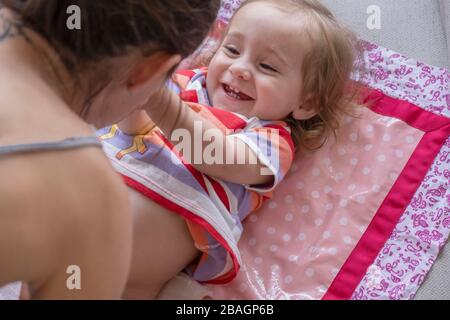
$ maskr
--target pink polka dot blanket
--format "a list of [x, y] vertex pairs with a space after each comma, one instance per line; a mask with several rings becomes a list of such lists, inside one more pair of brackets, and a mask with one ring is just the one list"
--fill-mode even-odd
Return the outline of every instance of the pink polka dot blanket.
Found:
[[[300, 152], [286, 178], [275, 192], [274, 197], [244, 221], [244, 231], [239, 243], [242, 259], [238, 275], [232, 282], [220, 285], [197, 285], [181, 275], [167, 286], [160, 298], [267, 299], [412, 299], [448, 238], [450, 231], [450, 113], [449, 70], [428, 65], [368, 42], [364, 42], [364, 58], [370, 71], [364, 75], [354, 74], [353, 78], [367, 86], [368, 90], [365, 100], [374, 102], [356, 118], [347, 118], [336, 140], [332, 139], [321, 149], [313, 153]], [[216, 29], [205, 43], [206, 51], [216, 44], [230, 17], [240, 1], [228, 0], [223, 2]], [[179, 294], [184, 291], [190, 292], [186, 297]]]

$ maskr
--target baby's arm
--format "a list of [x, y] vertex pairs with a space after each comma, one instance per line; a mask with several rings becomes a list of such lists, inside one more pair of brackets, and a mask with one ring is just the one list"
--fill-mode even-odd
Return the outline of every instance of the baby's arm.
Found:
[[122, 132], [128, 135], [142, 135], [148, 133], [154, 126], [154, 122], [150, 118], [147, 113], [143, 110], [139, 109], [133, 113], [125, 119], [118, 123], [118, 126]]
[[[152, 119], [171, 142], [176, 146], [180, 141], [173, 139], [172, 133], [177, 129], [182, 129], [187, 130], [191, 138], [191, 149], [193, 152], [198, 149], [202, 156], [202, 164], [191, 163], [195, 168], [202, 173], [228, 181], [240, 184], [253, 185], [267, 184], [273, 181], [273, 175], [262, 174], [265, 167], [257, 158], [253, 150], [233, 136], [227, 136], [212, 123], [203, 118], [190, 108], [180, 99], [178, 95], [164, 88], [159, 92], [157, 97], [153, 97], [145, 108], [149, 118], [145, 119], [145, 114], [136, 114], [134, 119], [130, 119], [129, 123], [122, 123], [118, 126], [123, 130], [128, 130], [128, 133], [141, 134], [145, 133], [152, 124]], [[246, 156], [244, 164], [206, 164], [203, 159], [203, 152], [207, 146], [212, 143], [209, 141], [194, 141], [194, 137], [200, 136], [203, 137], [205, 132], [211, 129], [215, 130], [216, 139], [221, 139], [222, 141], [216, 141], [216, 145], [223, 146], [223, 162], [225, 163], [225, 159], [233, 159], [233, 163], [237, 163], [238, 155], [252, 155], [256, 161], [249, 163], [252, 156]], [[194, 132], [196, 122], [201, 122], [202, 133]], [[138, 132], [138, 128], [143, 128]], [[198, 144], [200, 148], [196, 147]]]

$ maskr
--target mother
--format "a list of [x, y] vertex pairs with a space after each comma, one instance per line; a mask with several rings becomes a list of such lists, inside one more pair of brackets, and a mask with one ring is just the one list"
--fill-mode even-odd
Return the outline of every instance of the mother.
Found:
[[[119, 298], [126, 283], [131, 252], [131, 219], [126, 189], [103, 154], [90, 124], [98, 128], [121, 120], [140, 107], [161, 87], [171, 70], [200, 44], [216, 14], [217, 1], [192, 0], [4, 0], [0, 14], [0, 286], [21, 279], [30, 284], [32, 298]], [[74, 265], [81, 269], [81, 290], [69, 290], [67, 286], [68, 268]], [[68, 29], [68, 20], [80, 18], [80, 29]], [[71, 15], [67, 13], [70, 5], [77, 5], [80, 10]]]

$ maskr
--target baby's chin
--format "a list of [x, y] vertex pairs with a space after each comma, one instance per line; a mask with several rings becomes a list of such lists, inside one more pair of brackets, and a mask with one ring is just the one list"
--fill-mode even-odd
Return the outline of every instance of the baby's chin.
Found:
[[238, 113], [242, 115], [247, 116], [249, 115], [253, 105], [254, 105], [254, 101], [237, 101], [233, 103], [234, 102], [225, 101], [224, 100], [219, 98], [220, 99], [213, 99], [211, 102], [214, 107], [219, 109], [224, 110], [231, 112]]

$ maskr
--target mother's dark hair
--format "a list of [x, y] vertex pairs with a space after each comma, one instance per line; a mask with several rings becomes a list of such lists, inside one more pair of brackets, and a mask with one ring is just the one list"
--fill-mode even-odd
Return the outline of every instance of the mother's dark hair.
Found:
[[[124, 55], [132, 48], [140, 48], [145, 56], [157, 51], [162, 51], [172, 54], [179, 54], [184, 57], [192, 53], [206, 35], [216, 16], [220, 0], [3, 0], [3, 5], [19, 13], [24, 24], [40, 34], [57, 50], [66, 66], [70, 71], [79, 66], [92, 64], [105, 58], [112, 58]], [[67, 12], [67, 7], [77, 5], [81, 10], [81, 29], [70, 30], [67, 26], [67, 19], [71, 16]]]

